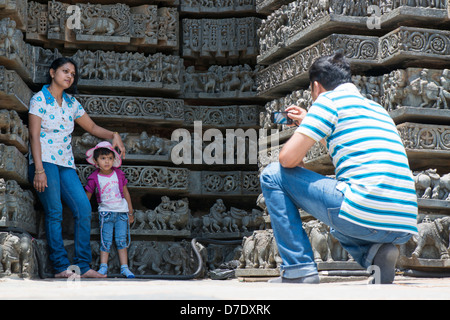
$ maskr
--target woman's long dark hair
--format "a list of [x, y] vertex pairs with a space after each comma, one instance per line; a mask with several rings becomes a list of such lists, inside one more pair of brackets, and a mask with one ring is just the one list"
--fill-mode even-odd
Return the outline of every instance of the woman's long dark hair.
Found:
[[[65, 90], [66, 93], [73, 94], [78, 94], [77, 84], [79, 76], [78, 71], [78, 67], [75, 61], [70, 58], [65, 57], [61, 57], [55, 60], [54, 60], [50, 66], [49, 70], [52, 69], [56, 71], [58, 68], [67, 63], [71, 63], [74, 66], [75, 70], [75, 74], [73, 84], [69, 88]], [[52, 83], [52, 79], [50, 75], [50, 72], [48, 72], [47, 79], [48, 84]]]

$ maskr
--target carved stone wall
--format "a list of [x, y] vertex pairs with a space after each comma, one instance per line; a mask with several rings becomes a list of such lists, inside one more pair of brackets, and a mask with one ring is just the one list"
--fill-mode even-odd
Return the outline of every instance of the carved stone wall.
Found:
[[[257, 97], [256, 75], [260, 68], [256, 63], [259, 47], [257, 35], [260, 19], [253, 0], [219, 1], [162, 0], [154, 1], [133, 0], [116, 3], [104, 0], [90, 1], [31, 1], [19, 0], [0, 3], [0, 250], [9, 252], [0, 261], [0, 276], [36, 277], [53, 273], [48, 259], [43, 222], [44, 212], [28, 179], [28, 101], [47, 81], [48, 68], [53, 60], [62, 56], [70, 57], [78, 63], [79, 77], [77, 98], [94, 121], [101, 126], [120, 133], [127, 151], [123, 165], [136, 214], [136, 222], [131, 226], [130, 267], [138, 275], [189, 275], [196, 270], [196, 260], [189, 243], [192, 238], [200, 236], [218, 239], [239, 239], [265, 227], [265, 216], [256, 208], [256, 200], [260, 192], [255, 151], [250, 146], [255, 145], [259, 127], [259, 113], [267, 99]], [[94, 168], [85, 161], [85, 152], [100, 141], [76, 125], [72, 140], [78, 175], [83, 184]], [[239, 246], [208, 246], [202, 250], [206, 268], [215, 268], [221, 263], [238, 258]], [[181, 165], [173, 161], [172, 150], [181, 142], [171, 136], [179, 130], [188, 134], [189, 156]], [[97, 269], [99, 257], [99, 226], [96, 202], [93, 198], [92, 238], [93, 259], [92, 267]], [[72, 257], [73, 220], [69, 209], [64, 206], [63, 234], [68, 252]], [[118, 273], [116, 252], [112, 250], [110, 266], [113, 272]], [[237, 135], [227, 140], [228, 129]], [[217, 160], [211, 164], [205, 154]], [[36, 239], [29, 243], [27, 233]]]
[[[270, 123], [270, 112], [281, 111], [293, 103], [308, 110], [312, 103], [309, 88], [308, 69], [317, 57], [339, 50], [349, 59], [353, 72], [352, 80], [364, 96], [381, 104], [393, 118], [406, 149], [410, 165], [415, 177], [419, 208], [419, 234], [402, 247], [398, 267], [402, 269], [417, 269], [436, 272], [446, 272], [449, 267], [448, 220], [450, 216], [449, 180], [450, 104], [448, 62], [450, 58], [450, 40], [447, 28], [450, 18], [448, 1], [365, 1], [361, 2], [341, 1], [294, 1], [269, 0], [256, 2], [257, 12], [265, 15], [258, 32], [260, 50], [257, 62], [264, 67], [256, 74], [257, 96], [269, 99], [260, 115], [260, 125], [267, 130], [260, 138], [258, 154], [259, 173], [270, 163], [278, 160], [279, 151], [295, 130], [281, 125], [277, 126]], [[339, 251], [321, 222], [310, 221], [311, 216], [303, 212], [304, 226], [309, 235], [320, 235], [322, 245], [311, 239], [319, 270], [340, 269], [354, 269], [354, 263], [350, 258], [337, 258]], [[260, 251], [271, 252], [272, 244], [265, 244], [270, 234], [260, 235], [257, 231], [243, 242], [243, 257], [238, 274], [245, 276], [278, 274], [276, 255], [267, 255], [266, 260], [256, 261]], [[316, 144], [309, 151], [304, 162], [307, 168], [326, 175], [334, 175], [334, 168], [324, 145]], [[266, 273], [254, 268], [269, 269]]]
[[[412, 170], [416, 173], [421, 224], [432, 222], [441, 229], [440, 240], [428, 240], [418, 254], [415, 245], [420, 239], [404, 247], [401, 263], [402, 268], [424, 268], [442, 270], [448, 267], [447, 258], [441, 247], [446, 246], [445, 217], [450, 216], [448, 195], [450, 95], [448, 63], [450, 56], [450, 32], [443, 26], [449, 23], [449, 4], [444, 1], [323, 1], [247, 0], [219, 1], [170, 0], [152, 1], [135, 0], [114, 4], [106, 0], [82, 1], [70, 8], [72, 1], [21, 1], [5, 1], [0, 7], [0, 179], [1, 234], [0, 243], [12, 252], [24, 252], [19, 261], [1, 262], [0, 277], [15, 274], [26, 277], [52, 272], [48, 266], [44, 231], [42, 227], [42, 210], [27, 179], [26, 155], [28, 151], [27, 116], [29, 98], [45, 83], [49, 65], [56, 57], [69, 56], [78, 62], [80, 75], [78, 99], [96, 123], [121, 134], [128, 150], [123, 167], [129, 180], [133, 204], [137, 212], [137, 222], [132, 228], [132, 245], [130, 264], [137, 274], [185, 274], [195, 269], [194, 257], [186, 241], [198, 235], [222, 239], [241, 239], [244, 235], [257, 242], [272, 244], [266, 264], [275, 268], [279, 264], [270, 236], [259, 235], [261, 229], [270, 228], [268, 215], [256, 209], [256, 201], [259, 194], [258, 172], [269, 163], [278, 159], [279, 150], [294, 130], [270, 124], [269, 113], [294, 103], [307, 108], [311, 105], [307, 70], [316, 57], [341, 49], [351, 62], [354, 72], [353, 80], [364, 95], [382, 104], [390, 113], [406, 146]], [[72, 137], [78, 171], [82, 182], [93, 169], [84, 162], [84, 152], [98, 140], [77, 127]], [[333, 170], [324, 146], [315, 145], [307, 155], [306, 166], [324, 174], [332, 174]], [[237, 260], [240, 250], [238, 246], [220, 247], [207, 245], [207, 268], [215, 268], [226, 258]], [[332, 262], [321, 252], [320, 268], [355, 269], [354, 263], [334, 244], [330, 247]], [[173, 162], [172, 151], [181, 140], [171, 140], [175, 132], [185, 134], [191, 152], [181, 164]], [[42, 256], [41, 263], [31, 264], [27, 258], [27, 238], [8, 229], [15, 227], [32, 234], [37, 240], [31, 248]], [[229, 147], [226, 138], [230, 130], [244, 129], [246, 134], [240, 142], [246, 148]], [[71, 239], [70, 213], [65, 207], [64, 238]], [[97, 223], [94, 217], [92, 237], [94, 251], [99, 241]], [[260, 138], [258, 151], [251, 148], [253, 133]], [[161, 262], [155, 267], [148, 264], [153, 258]], [[305, 228], [323, 230], [311, 222]], [[211, 163], [205, 155], [221, 161]], [[258, 165], [251, 161], [258, 154]]]

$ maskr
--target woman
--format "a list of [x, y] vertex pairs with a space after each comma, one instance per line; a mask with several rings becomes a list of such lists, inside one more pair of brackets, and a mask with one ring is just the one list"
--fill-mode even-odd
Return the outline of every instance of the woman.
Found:
[[106, 277], [89, 268], [91, 257], [90, 237], [91, 217], [91, 206], [76, 172], [71, 144], [72, 132], [76, 123], [89, 133], [102, 139], [112, 139], [112, 147], [118, 147], [123, 158], [125, 154], [125, 149], [119, 134], [100, 127], [94, 123], [78, 101], [68, 93], [73, 94], [77, 92], [78, 69], [74, 61], [65, 57], [56, 59], [51, 65], [49, 72], [50, 84], [43, 87], [41, 91], [32, 97], [29, 110], [30, 154], [29, 178], [37, 192], [45, 212], [45, 224], [47, 240], [50, 252], [50, 260], [55, 271], [55, 277], [60, 278], [68, 277], [73, 274], [67, 270], [70, 265], [63, 242], [62, 233], [62, 200], [71, 209], [74, 219], [74, 259], [73, 263], [79, 267], [82, 277]]

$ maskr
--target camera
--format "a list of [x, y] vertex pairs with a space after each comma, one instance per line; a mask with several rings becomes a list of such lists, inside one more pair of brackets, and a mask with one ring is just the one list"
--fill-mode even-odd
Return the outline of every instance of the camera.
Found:
[[284, 111], [282, 112], [272, 112], [271, 115], [271, 122], [275, 124], [282, 124], [289, 125], [293, 124], [293, 119], [290, 118], [286, 115], [290, 112], [286, 112]]

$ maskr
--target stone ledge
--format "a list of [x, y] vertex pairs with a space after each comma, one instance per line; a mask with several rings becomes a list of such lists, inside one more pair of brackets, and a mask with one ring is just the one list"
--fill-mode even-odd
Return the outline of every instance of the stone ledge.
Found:
[[269, 99], [277, 98], [292, 92], [293, 87], [301, 88], [309, 84], [308, 69], [317, 57], [341, 50], [352, 65], [353, 73], [357, 74], [368, 70], [386, 67], [393, 68], [398, 68], [416, 66], [435, 68], [442, 68], [442, 63], [450, 61], [450, 31], [405, 27], [401, 27], [381, 37], [376, 37], [333, 34], [298, 52], [258, 72], [256, 79], [258, 96]]
[[[169, 51], [177, 51], [179, 39], [179, 20], [177, 8], [158, 7], [157, 5], [144, 5], [132, 7], [122, 3], [110, 4], [103, 4], [77, 3], [74, 8], [67, 3], [53, 1], [46, 4], [30, 1], [28, 5], [28, 24], [26, 32], [26, 40], [46, 46], [73, 49], [91, 49], [114, 50], [119, 46], [133, 50], [145, 50], [150, 48]], [[75, 20], [79, 13], [79, 21]]]
[[[287, 36], [277, 42], [269, 48], [265, 48], [268, 39], [262, 39], [260, 47], [260, 54], [257, 59], [258, 64], [269, 65], [303, 48], [320, 39], [328, 36], [332, 33], [348, 33], [350, 29], [352, 33], [362, 35], [376, 35], [381, 36], [387, 32], [389, 32], [401, 25], [430, 28], [437, 28], [444, 23], [450, 21], [446, 9], [442, 9], [419, 7], [402, 6], [391, 11], [382, 13], [380, 19], [380, 28], [378, 29], [368, 27], [374, 18], [371, 16], [356, 16], [339, 14], [328, 12], [323, 12], [316, 17], [310, 18], [313, 22], [304, 26], [301, 25], [302, 20], [296, 21], [294, 25], [283, 25], [279, 26]], [[281, 16], [283, 16], [279, 11], [283, 9], [278, 9], [272, 16], [276, 13]], [[263, 28], [267, 20], [263, 20], [262, 28], [259, 31]], [[283, 22], [288, 23], [287, 18]]]

